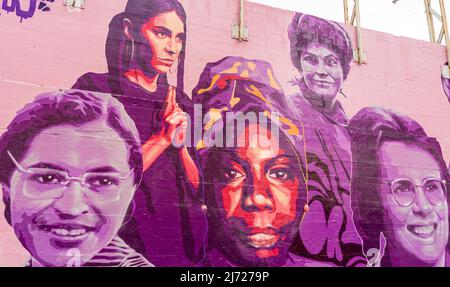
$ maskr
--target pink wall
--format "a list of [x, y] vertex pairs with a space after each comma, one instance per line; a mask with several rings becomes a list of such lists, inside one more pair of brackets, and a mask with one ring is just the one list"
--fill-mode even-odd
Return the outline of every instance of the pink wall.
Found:
[[[86, 72], [106, 72], [104, 46], [109, 22], [112, 16], [122, 11], [127, 1], [88, 0], [86, 9], [80, 13], [68, 13], [59, 0], [52, 4], [50, 13], [37, 12], [33, 18], [20, 22], [16, 16], [2, 12], [0, 19], [2, 35], [0, 74], [0, 91], [4, 99], [0, 108], [0, 128], [4, 129], [17, 110], [32, 99], [37, 93], [71, 87], [77, 78]], [[340, 98], [349, 117], [365, 106], [378, 106], [391, 108], [412, 117], [422, 124], [429, 134], [438, 138], [448, 163], [450, 159], [450, 129], [446, 126], [450, 119], [450, 106], [443, 92], [440, 80], [440, 67], [445, 61], [445, 47], [430, 43], [372, 31], [363, 30], [363, 39], [368, 61], [364, 66], [354, 63], [343, 91], [349, 98]], [[232, 55], [265, 60], [272, 64], [277, 78], [284, 86], [287, 95], [296, 92], [297, 88], [290, 86], [289, 82], [297, 73], [290, 60], [287, 28], [294, 13], [252, 3], [246, 3], [246, 20], [250, 33], [250, 42], [241, 42], [231, 39], [231, 26], [238, 20], [238, 1], [221, 0], [213, 1], [183, 0], [183, 4], [188, 14], [188, 31], [187, 60], [185, 76], [187, 94], [189, 95], [206, 63], [216, 61], [228, 55]], [[0, 266], [21, 266], [28, 257], [2, 216], [0, 216]], [[354, 37], [354, 27], [347, 27], [347, 31]]]

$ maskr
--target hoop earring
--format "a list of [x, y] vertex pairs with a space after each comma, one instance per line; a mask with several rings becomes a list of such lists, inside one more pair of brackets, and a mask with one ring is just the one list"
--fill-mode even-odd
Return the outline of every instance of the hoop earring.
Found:
[[123, 226], [129, 223], [131, 219], [132, 218], [136, 208], [136, 205], [134, 199], [132, 199], [131, 205], [132, 209], [131, 207], [131, 212], [128, 213], [128, 209], [127, 212], [126, 217], [127, 215], [127, 217], [122, 224], [122, 226]]
[[131, 64], [134, 58], [135, 46], [134, 39], [131, 39], [131, 53], [130, 52], [129, 45], [127, 45], [126, 50], [126, 55], [131, 54], [128, 63], [129, 66]]

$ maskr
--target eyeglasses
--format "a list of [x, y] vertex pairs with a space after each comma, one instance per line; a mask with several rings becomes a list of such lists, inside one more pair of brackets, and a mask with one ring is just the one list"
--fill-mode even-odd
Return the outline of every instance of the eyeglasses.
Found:
[[12, 155], [8, 150], [8, 154], [18, 170], [20, 172], [26, 175], [23, 187], [23, 193], [26, 197], [34, 199], [54, 199], [61, 198], [72, 182], [79, 182], [82, 186], [87, 188], [83, 194], [91, 200], [105, 202], [114, 202], [119, 200], [121, 195], [121, 183], [130, 176], [134, 169], [131, 169], [124, 177], [116, 172], [109, 172], [101, 173], [93, 172], [86, 173], [81, 177], [72, 177], [65, 171], [48, 168], [32, 168], [24, 169]]
[[446, 199], [447, 190], [446, 185], [446, 181], [441, 179], [431, 178], [425, 179], [421, 185], [416, 185], [409, 179], [404, 178], [400, 178], [393, 181], [389, 183], [392, 195], [396, 201], [400, 206], [407, 207], [411, 206], [415, 202], [417, 197], [418, 187], [421, 187], [426, 197], [430, 204], [437, 207], [441, 206]]

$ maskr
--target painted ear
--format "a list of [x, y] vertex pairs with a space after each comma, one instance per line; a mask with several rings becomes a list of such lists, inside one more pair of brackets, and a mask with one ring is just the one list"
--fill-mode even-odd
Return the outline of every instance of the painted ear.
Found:
[[133, 36], [132, 35], [131, 30], [133, 26], [133, 25], [130, 19], [126, 18], [122, 20], [122, 26], [124, 34], [129, 40], [133, 40]]

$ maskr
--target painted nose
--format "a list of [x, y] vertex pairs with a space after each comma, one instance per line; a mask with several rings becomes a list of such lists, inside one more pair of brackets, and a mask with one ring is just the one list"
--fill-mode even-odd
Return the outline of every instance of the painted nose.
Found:
[[252, 184], [248, 184], [246, 194], [244, 205], [248, 211], [273, 211], [275, 206], [274, 207], [273, 197], [269, 185], [267, 181], [263, 179], [254, 179]]
[[320, 75], [321, 77], [325, 77], [329, 74], [328, 73], [325, 66], [323, 62], [319, 62], [318, 67], [316, 71], [316, 73]]
[[165, 49], [168, 54], [172, 55], [176, 54], [176, 40], [171, 38], [169, 40], [168, 38], [167, 44]]
[[86, 203], [83, 188], [80, 183], [76, 182], [72, 182], [69, 187], [65, 190], [60, 198], [56, 199], [53, 205], [59, 216], [63, 219], [70, 219], [75, 218], [84, 214], [88, 212], [88, 206]]
[[432, 208], [431, 204], [425, 194], [424, 190], [420, 187], [419, 186], [417, 193], [415, 202], [413, 208], [413, 212], [415, 215], [425, 217], [432, 213]]

